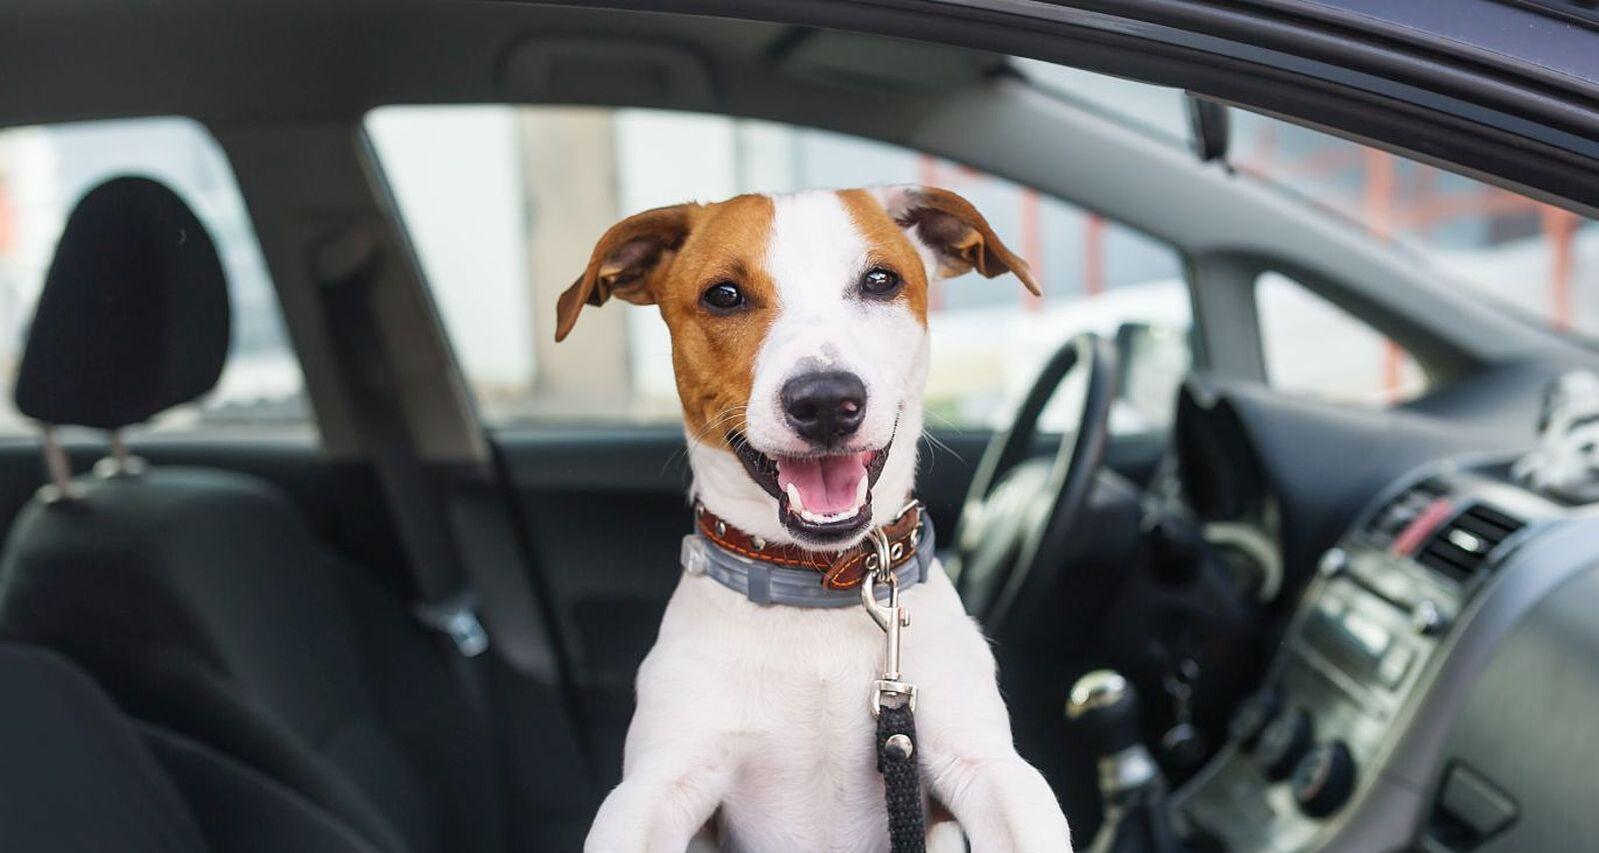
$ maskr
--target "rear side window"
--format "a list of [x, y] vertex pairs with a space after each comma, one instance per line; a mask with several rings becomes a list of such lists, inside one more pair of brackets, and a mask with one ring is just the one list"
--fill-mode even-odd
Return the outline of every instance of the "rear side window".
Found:
[[132, 174], [159, 180], [174, 190], [193, 209], [214, 240], [228, 278], [233, 320], [229, 357], [216, 390], [198, 402], [170, 410], [142, 428], [155, 431], [259, 434], [262, 427], [299, 433], [310, 429], [302, 372], [288, 340], [277, 299], [259, 245], [230, 167], [214, 138], [198, 123], [182, 118], [149, 118], [0, 129], [0, 385], [0, 435], [30, 434], [35, 428], [12, 407], [12, 390], [32, 315], [60, 233], [77, 200], [86, 192], [109, 178]]

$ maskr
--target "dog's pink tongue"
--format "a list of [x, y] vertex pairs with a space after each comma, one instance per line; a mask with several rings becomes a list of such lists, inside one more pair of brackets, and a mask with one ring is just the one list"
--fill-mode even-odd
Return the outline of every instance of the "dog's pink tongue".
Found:
[[855, 508], [860, 483], [867, 475], [867, 465], [873, 455], [869, 452], [818, 457], [777, 457], [778, 487], [786, 492], [791, 483], [798, 492], [805, 509], [815, 514], [832, 515]]

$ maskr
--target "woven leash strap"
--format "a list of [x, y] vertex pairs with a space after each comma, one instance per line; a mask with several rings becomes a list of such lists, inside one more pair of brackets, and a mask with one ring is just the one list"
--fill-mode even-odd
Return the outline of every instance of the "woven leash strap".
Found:
[[877, 719], [877, 766], [884, 779], [886, 805], [892, 853], [925, 853], [925, 834], [914, 721], [912, 711], [907, 705], [895, 708], [883, 707]]

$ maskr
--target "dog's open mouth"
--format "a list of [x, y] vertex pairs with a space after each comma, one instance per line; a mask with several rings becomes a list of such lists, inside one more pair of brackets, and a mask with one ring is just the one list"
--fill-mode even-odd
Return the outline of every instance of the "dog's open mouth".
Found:
[[820, 544], [843, 539], [864, 529], [871, 521], [871, 490], [881, 472], [892, 442], [878, 449], [814, 454], [799, 456], [770, 456], [752, 447], [741, 433], [730, 433], [729, 443], [753, 480], [778, 501], [780, 522], [800, 539]]

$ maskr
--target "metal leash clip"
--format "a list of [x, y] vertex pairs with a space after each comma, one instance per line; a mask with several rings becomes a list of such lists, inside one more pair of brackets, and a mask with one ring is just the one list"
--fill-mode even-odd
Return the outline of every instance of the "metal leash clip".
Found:
[[[869, 536], [876, 549], [876, 553], [867, 557], [865, 581], [860, 585], [862, 602], [871, 617], [885, 633], [885, 670], [882, 677], [874, 682], [869, 702], [872, 715], [875, 719], [883, 708], [907, 706], [914, 712], [916, 704], [917, 690], [915, 685], [902, 681], [900, 675], [901, 630], [909, 625], [909, 615], [900, 604], [897, 578], [892, 569], [888, 538], [880, 529], [873, 529]], [[889, 591], [886, 605], [878, 603], [874, 593], [878, 583], [887, 584]]]

